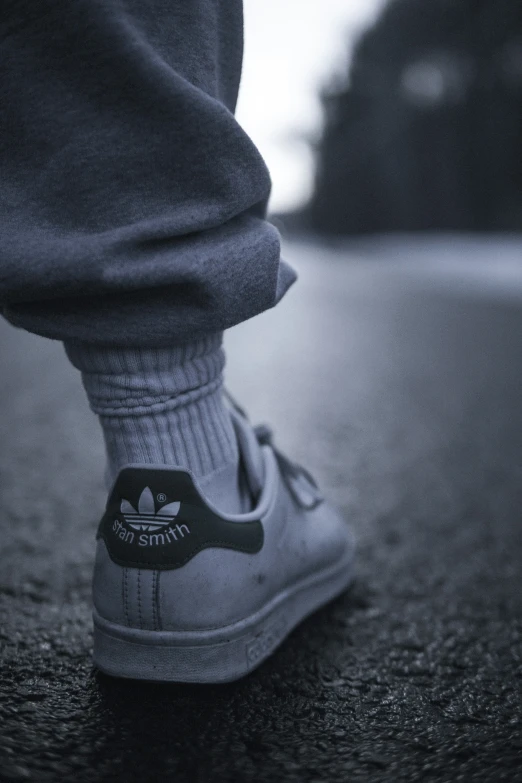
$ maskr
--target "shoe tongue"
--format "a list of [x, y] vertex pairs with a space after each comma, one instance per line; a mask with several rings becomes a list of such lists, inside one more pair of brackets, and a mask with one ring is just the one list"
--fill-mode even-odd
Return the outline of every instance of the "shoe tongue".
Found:
[[258, 498], [264, 485], [265, 474], [264, 461], [260, 446], [254, 431], [251, 425], [246, 418], [234, 409], [231, 409], [231, 415], [235, 430], [240, 454], [240, 466], [251, 493], [254, 499]]

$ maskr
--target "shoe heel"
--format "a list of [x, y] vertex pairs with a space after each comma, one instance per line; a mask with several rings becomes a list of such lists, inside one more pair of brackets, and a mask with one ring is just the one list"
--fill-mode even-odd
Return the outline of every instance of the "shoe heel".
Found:
[[231, 682], [244, 676], [266, 659], [286, 636], [289, 631], [284, 607], [279, 607], [278, 611], [262, 621], [255, 623], [255, 629], [241, 628], [231, 629], [226, 638], [222, 631], [212, 632], [212, 638], [189, 638], [194, 635], [171, 632], [144, 631], [117, 626], [94, 614], [94, 663], [99, 670], [106, 674], [122, 678], [153, 681], [210, 684]]
[[275, 599], [258, 612], [230, 626], [204, 631], [155, 631], [127, 627], [110, 622], [94, 611], [94, 663], [104, 673], [118, 677], [151, 681], [198, 683], [224, 683], [237, 680], [259, 666], [303, 619], [336, 597], [348, 587], [352, 579], [352, 552], [348, 552], [335, 566], [308, 578], [277, 595]]

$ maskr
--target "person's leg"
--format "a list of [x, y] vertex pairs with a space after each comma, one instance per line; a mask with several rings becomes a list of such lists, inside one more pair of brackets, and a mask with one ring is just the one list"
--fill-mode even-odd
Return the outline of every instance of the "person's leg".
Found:
[[37, 3], [7, 0], [0, 21], [0, 176], [2, 183], [0, 222], [0, 307], [13, 324], [64, 342], [69, 359], [80, 369], [91, 405], [100, 418], [107, 446], [109, 478], [114, 480], [99, 528], [94, 576], [94, 659], [100, 669], [120, 677], [214, 683], [238, 678], [261, 663], [302, 618], [341, 592], [350, 582], [353, 544], [343, 520], [324, 501], [310, 476], [275, 450], [266, 429], [254, 430], [239, 411], [226, 405], [222, 393], [222, 330], [274, 305], [294, 280], [294, 273], [280, 260], [278, 234], [264, 218], [270, 183], [262, 158], [233, 117], [241, 66], [242, 20], [239, 0], [41, 0]]
[[0, 304], [6, 317], [14, 324], [43, 335], [64, 340], [70, 360], [81, 370], [89, 399], [102, 424], [108, 450], [110, 478], [127, 462], [179, 464], [191, 469], [225, 510], [242, 509], [245, 497], [238, 486], [238, 453], [228, 411], [221, 400], [223, 358], [221, 330], [275, 304], [293, 280], [292, 270], [280, 263], [278, 233], [264, 218], [271, 180], [258, 151], [234, 119], [242, 56], [242, 9], [240, 0], [191, 0], [181, 3], [150, 0], [43, 0], [38, 3], [6, 3], [0, 22], [0, 92], [3, 108], [0, 120], [0, 178], [3, 184], [0, 255]]
[[122, 466], [129, 464], [158, 464], [175, 465], [190, 469], [208, 498], [221, 510], [233, 513], [250, 508], [251, 500], [240, 479], [238, 447], [229, 411], [224, 402], [222, 393], [224, 357], [221, 334], [216, 333], [192, 342], [170, 348], [105, 348], [85, 343], [66, 343], [66, 349], [70, 360], [81, 372], [92, 409], [98, 414], [103, 428], [108, 458], [107, 480], [110, 487]]
[[293, 272], [280, 259], [279, 235], [264, 217], [271, 179], [259, 152], [234, 117], [242, 60], [242, 0], [38, 0], [5, 0], [0, 17], [0, 204], [0, 309], [12, 323], [51, 338], [95, 344], [135, 347], [169, 347], [220, 331], [274, 305], [295, 278]]

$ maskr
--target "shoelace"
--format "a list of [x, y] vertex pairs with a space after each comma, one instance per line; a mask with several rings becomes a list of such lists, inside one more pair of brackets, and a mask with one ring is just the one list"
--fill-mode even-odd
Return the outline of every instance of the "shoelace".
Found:
[[273, 443], [273, 431], [268, 425], [260, 424], [253, 428], [257, 439], [260, 445], [269, 445], [274, 453], [282, 474], [286, 477], [295, 479], [304, 476], [314, 489], [318, 490], [318, 486], [311, 474], [302, 466], [288, 459]]
[[[268, 445], [272, 450], [276, 459], [281, 475], [292, 494], [299, 504], [307, 508], [312, 509], [324, 500], [314, 478], [303, 466], [288, 459], [274, 444], [273, 430], [267, 425], [261, 424], [253, 427], [256, 438], [260, 446]], [[224, 390], [227, 398], [236, 411], [248, 421], [248, 415], [227, 390]], [[299, 483], [304, 478], [305, 486], [300, 487]]]

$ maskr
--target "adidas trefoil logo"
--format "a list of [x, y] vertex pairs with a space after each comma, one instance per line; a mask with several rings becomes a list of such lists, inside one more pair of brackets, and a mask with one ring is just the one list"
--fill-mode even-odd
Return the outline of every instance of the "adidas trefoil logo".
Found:
[[169, 526], [174, 520], [179, 512], [180, 506], [180, 502], [172, 502], [161, 507], [156, 514], [153, 494], [149, 487], [145, 487], [142, 492], [139, 499], [137, 512], [130, 502], [125, 499], [122, 500], [120, 508], [122, 514], [127, 524], [135, 530], [148, 531], [155, 531]]

